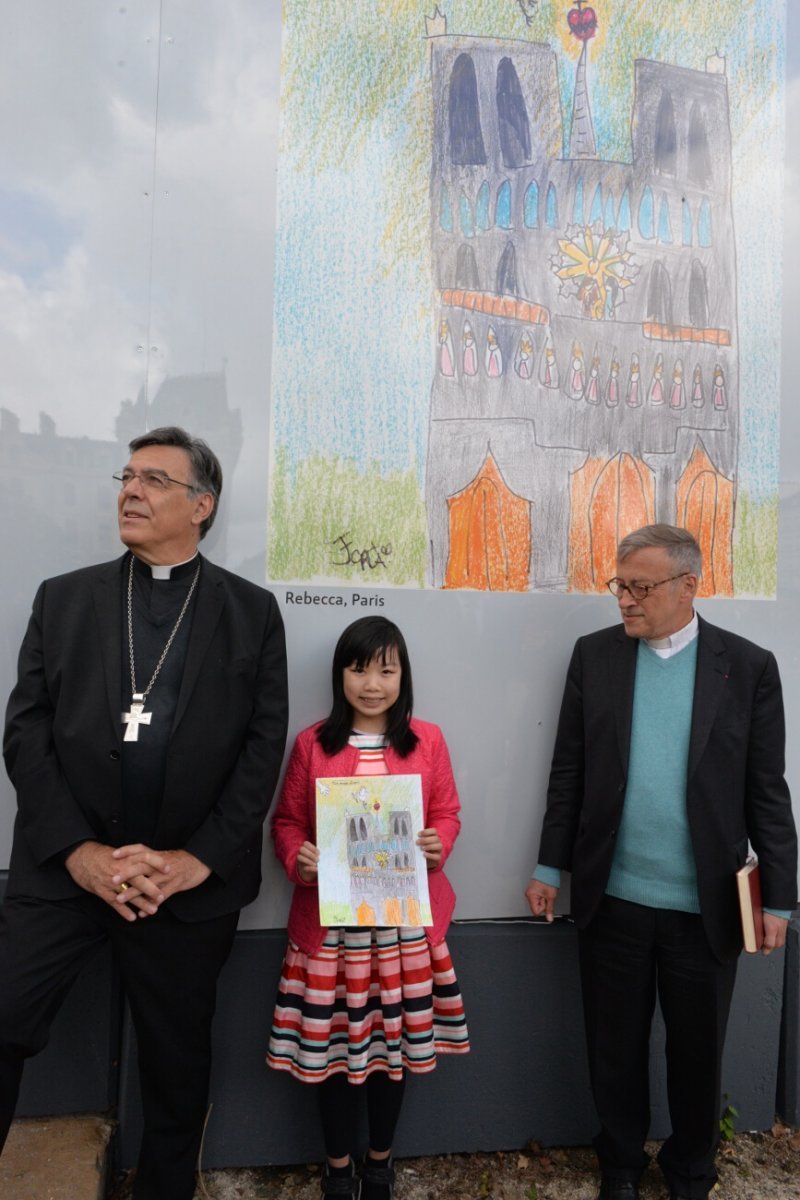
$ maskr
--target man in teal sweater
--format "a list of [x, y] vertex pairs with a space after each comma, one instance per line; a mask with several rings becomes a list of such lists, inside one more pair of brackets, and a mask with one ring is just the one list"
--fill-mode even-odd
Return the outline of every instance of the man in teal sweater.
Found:
[[650, 1122], [648, 1066], [651, 1021], [658, 995], [667, 1030], [667, 1075], [672, 1132], [658, 1155], [673, 1200], [705, 1200], [716, 1180], [714, 1161], [719, 1139], [721, 1057], [741, 940], [735, 879], [751, 845], [759, 856], [765, 912], [764, 954], [782, 946], [796, 898], [797, 843], [789, 793], [784, 778], [784, 722], [780, 678], [772, 653], [704, 621], [693, 610], [701, 569], [701, 551], [689, 531], [664, 524], [647, 526], [628, 535], [618, 546], [617, 574], [607, 585], [618, 601], [623, 624], [580, 638], [572, 655], [561, 709], [537, 866], [526, 893], [533, 914], [552, 920], [562, 869], [571, 871], [572, 912], [579, 931], [582, 989], [591, 1082], [601, 1127], [595, 1142], [602, 1174], [598, 1200], [639, 1200], [639, 1180], [648, 1160], [643, 1148]]

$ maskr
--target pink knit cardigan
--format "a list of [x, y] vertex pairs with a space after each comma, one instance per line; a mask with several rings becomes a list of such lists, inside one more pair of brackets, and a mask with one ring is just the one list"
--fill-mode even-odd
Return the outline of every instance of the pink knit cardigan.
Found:
[[[302, 731], [297, 737], [290, 756], [279, 801], [271, 821], [271, 832], [277, 855], [295, 886], [288, 922], [288, 935], [306, 954], [317, 953], [327, 931], [319, 922], [318, 885], [304, 883], [295, 869], [298, 851], [304, 841], [316, 842], [315, 783], [317, 778], [354, 776], [359, 753], [357, 748], [348, 746], [333, 756], [325, 753], [315, 737], [319, 723]], [[434, 924], [425, 930], [429, 943], [434, 946], [444, 939], [451, 920], [456, 898], [452, 887], [442, 869], [460, 830], [459, 801], [446, 744], [440, 729], [435, 725], [413, 719], [410, 726], [419, 738], [418, 746], [403, 759], [390, 746], [385, 749], [386, 763], [390, 774], [419, 774], [421, 778], [425, 827], [435, 827], [444, 846], [440, 863], [428, 873], [429, 890]]]

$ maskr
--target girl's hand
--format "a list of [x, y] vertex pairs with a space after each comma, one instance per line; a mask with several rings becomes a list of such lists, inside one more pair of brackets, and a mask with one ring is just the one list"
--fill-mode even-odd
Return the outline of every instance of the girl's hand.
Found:
[[429, 871], [438, 865], [442, 857], [443, 847], [441, 840], [435, 828], [422, 829], [417, 838], [416, 843], [427, 861], [427, 867]]
[[314, 844], [308, 841], [303, 841], [297, 856], [296, 867], [298, 874], [304, 883], [315, 883], [317, 879], [320, 852]]

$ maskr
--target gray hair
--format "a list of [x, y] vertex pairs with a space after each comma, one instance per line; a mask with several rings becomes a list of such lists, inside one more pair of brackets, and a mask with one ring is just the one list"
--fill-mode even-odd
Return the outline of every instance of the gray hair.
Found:
[[196, 495], [207, 493], [211, 494], [214, 504], [211, 513], [200, 525], [200, 539], [204, 537], [212, 525], [216, 516], [222, 489], [223, 477], [221, 465], [217, 457], [204, 440], [192, 437], [182, 427], [168, 426], [154, 429], [132, 440], [128, 445], [131, 453], [149, 446], [170, 446], [184, 450], [189, 458], [192, 481], [191, 491]]
[[618, 561], [622, 562], [633, 552], [648, 548], [664, 549], [675, 567], [684, 572], [700, 576], [702, 572], [702, 552], [694, 536], [687, 529], [662, 523], [645, 526], [630, 533], [620, 541], [617, 551]]

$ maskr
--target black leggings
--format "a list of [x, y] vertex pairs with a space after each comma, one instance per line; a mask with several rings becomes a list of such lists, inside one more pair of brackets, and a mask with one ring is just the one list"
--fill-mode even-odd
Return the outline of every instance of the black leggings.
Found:
[[[349, 1083], [346, 1073], [336, 1073], [317, 1086], [326, 1156], [332, 1159], [344, 1158], [352, 1153], [357, 1130], [358, 1106], [363, 1087]], [[367, 1108], [370, 1148], [378, 1153], [391, 1150], [405, 1090], [405, 1078], [394, 1082], [385, 1071], [373, 1071], [366, 1080]]]

